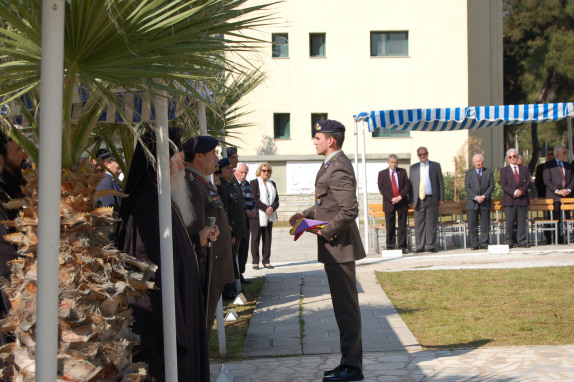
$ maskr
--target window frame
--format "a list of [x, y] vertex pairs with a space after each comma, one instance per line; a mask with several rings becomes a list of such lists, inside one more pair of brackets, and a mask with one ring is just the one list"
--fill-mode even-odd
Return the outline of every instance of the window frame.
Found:
[[[288, 33], [272, 33], [272, 39], [271, 37], [272, 47], [272, 58], [289, 58], [289, 38]], [[283, 37], [285, 42], [278, 42], [277, 39]], [[283, 46], [285, 51], [283, 53]]]
[[[409, 33], [408, 29], [403, 31], [370, 31], [370, 57], [409, 57]], [[391, 43], [392, 39], [389, 37], [392, 35], [398, 35], [401, 34], [405, 34], [404, 44], [405, 54], [395, 54], [391, 53]], [[374, 54], [373, 43], [373, 37], [376, 35], [387, 35], [387, 41], [386, 39], [387, 46], [386, 48], [387, 54]]]
[[[274, 113], [273, 116], [274, 139], [290, 139], [290, 113]], [[286, 126], [279, 126], [279, 123], [282, 122], [279, 118], [283, 117], [287, 116]], [[286, 133], [282, 135], [280, 134], [276, 134], [278, 133], [278, 129], [284, 129], [283, 133]]]
[[[325, 58], [326, 56], [326, 33], [324, 32], [319, 32], [315, 33], [309, 33], [309, 54], [310, 58]], [[317, 54], [313, 54], [313, 38], [315, 37], [322, 37], [322, 46], [319, 50], [323, 51]]]

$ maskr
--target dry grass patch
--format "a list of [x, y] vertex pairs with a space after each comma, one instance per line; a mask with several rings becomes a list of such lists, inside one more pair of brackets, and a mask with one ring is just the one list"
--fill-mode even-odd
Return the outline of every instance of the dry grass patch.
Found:
[[219, 349], [217, 333], [217, 323], [215, 320], [212, 334], [209, 341], [209, 352], [211, 360], [220, 361], [233, 361], [242, 359], [242, 353], [246, 338], [251, 318], [255, 309], [256, 303], [265, 282], [265, 277], [258, 277], [249, 280], [253, 283], [244, 285], [244, 295], [247, 301], [246, 305], [233, 305], [231, 300], [224, 300], [223, 304], [224, 318], [232, 307], [235, 310], [240, 318], [236, 321], [225, 322], [226, 346], [227, 354], [224, 358], [219, 355]]
[[404, 321], [424, 348], [448, 348], [486, 346], [547, 345], [574, 344], [574, 267], [550, 267], [544, 268], [477, 270], [413, 271], [403, 272], [377, 272], [377, 279]]

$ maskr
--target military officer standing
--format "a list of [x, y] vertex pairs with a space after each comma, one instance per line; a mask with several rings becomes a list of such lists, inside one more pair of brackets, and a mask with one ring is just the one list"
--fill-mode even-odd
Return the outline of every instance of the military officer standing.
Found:
[[208, 333], [211, 333], [217, 303], [222, 293], [225, 284], [234, 281], [232, 257], [232, 250], [230, 229], [222, 200], [217, 190], [209, 180], [209, 176], [213, 174], [218, 159], [215, 150], [218, 144], [217, 139], [207, 136], [196, 136], [183, 144], [183, 151], [186, 164], [186, 175], [192, 196], [194, 217], [188, 229], [190, 234], [199, 233], [208, 223], [208, 217], [215, 217], [217, 226], [220, 232], [218, 239], [212, 245], [211, 257], [209, 261], [209, 272], [206, 271], [208, 247], [201, 247], [200, 254], [202, 285], [207, 285], [204, 290], [204, 294], [206, 301], [206, 321]]
[[[217, 163], [221, 172], [221, 177], [220, 184], [217, 188], [225, 208], [230, 226], [232, 238], [232, 248], [234, 271], [236, 280], [240, 279], [240, 275], [237, 255], [241, 242], [246, 236], [246, 212], [245, 201], [239, 184], [235, 179], [232, 164], [228, 158], [223, 158]], [[230, 293], [224, 293], [224, 298], [233, 298]], [[238, 289], [237, 293], [241, 292]]]
[[290, 220], [292, 226], [298, 218], [310, 218], [329, 222], [323, 228], [309, 231], [317, 234], [318, 250], [318, 261], [324, 263], [330, 289], [335, 316], [340, 334], [341, 361], [338, 367], [324, 372], [323, 382], [334, 381], [363, 381], [362, 364], [362, 331], [360, 309], [356, 279], [355, 261], [366, 257], [356, 221], [358, 214], [358, 202], [356, 196], [356, 180], [351, 162], [341, 149], [345, 135], [345, 128], [339, 121], [325, 120], [317, 123], [314, 128], [316, 133], [314, 142], [317, 154], [325, 156], [325, 160], [316, 177], [315, 190], [315, 205], [292, 216]]

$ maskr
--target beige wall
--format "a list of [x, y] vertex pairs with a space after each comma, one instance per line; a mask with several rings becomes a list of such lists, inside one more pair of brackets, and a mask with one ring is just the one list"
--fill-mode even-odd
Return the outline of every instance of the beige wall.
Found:
[[[479, 62], [470, 62], [469, 57], [479, 57], [487, 47], [502, 39], [502, 35], [494, 35], [490, 20], [491, 4], [502, 0], [444, 0], [431, 2], [422, 0], [355, 0], [288, 0], [273, 7], [280, 17], [279, 24], [263, 28], [258, 36], [270, 40], [271, 33], [289, 33], [289, 58], [271, 59], [271, 47], [267, 44], [260, 53], [249, 56], [249, 61], [255, 65], [263, 65], [268, 77], [267, 81], [245, 98], [246, 110], [255, 110], [248, 117], [256, 126], [239, 134], [241, 141], [232, 141], [241, 147], [240, 154], [253, 158], [263, 146], [272, 146], [273, 151], [287, 161], [315, 154], [311, 136], [311, 113], [328, 113], [330, 119], [338, 119], [348, 128], [344, 150], [351, 157], [355, 151], [353, 140], [353, 116], [359, 112], [380, 109], [468, 106], [472, 100], [493, 100], [492, 84], [498, 80], [502, 87], [502, 78], [493, 78], [489, 70], [481, 70], [485, 64], [490, 68], [488, 55]], [[416, 161], [416, 148], [426, 146], [431, 154], [429, 159], [441, 162], [444, 171], [454, 171], [453, 157], [461, 146], [465, 145], [468, 135], [467, 131], [434, 133], [412, 132], [409, 138], [373, 138], [367, 133], [366, 151], [383, 159], [391, 152]], [[370, 58], [370, 31], [405, 31], [409, 32], [409, 57]], [[291, 114], [290, 139], [273, 140], [273, 113], [284, 112]], [[309, 58], [309, 33], [326, 32], [326, 58]], [[480, 13], [480, 19], [471, 23], [469, 13]], [[496, 140], [495, 134], [490, 134], [489, 145]], [[401, 161], [403, 168], [409, 164]]]

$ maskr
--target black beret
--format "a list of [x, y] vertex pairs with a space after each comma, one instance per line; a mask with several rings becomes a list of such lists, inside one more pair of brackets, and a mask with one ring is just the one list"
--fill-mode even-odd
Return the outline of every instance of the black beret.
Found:
[[217, 163], [217, 164], [220, 170], [227, 166], [232, 164], [228, 158], [221, 158]]
[[334, 133], [345, 132], [345, 128], [344, 125], [339, 122], [335, 120], [322, 120], [317, 123], [314, 127], [314, 131], [316, 132], [327, 133]]
[[207, 136], [197, 136], [190, 139], [183, 144], [183, 151], [187, 154], [206, 153], [214, 149], [218, 145], [219, 141], [213, 137]]
[[109, 153], [109, 152], [105, 152], [100, 155], [99, 154], [99, 158], [103, 161], [116, 161], [116, 158]]

